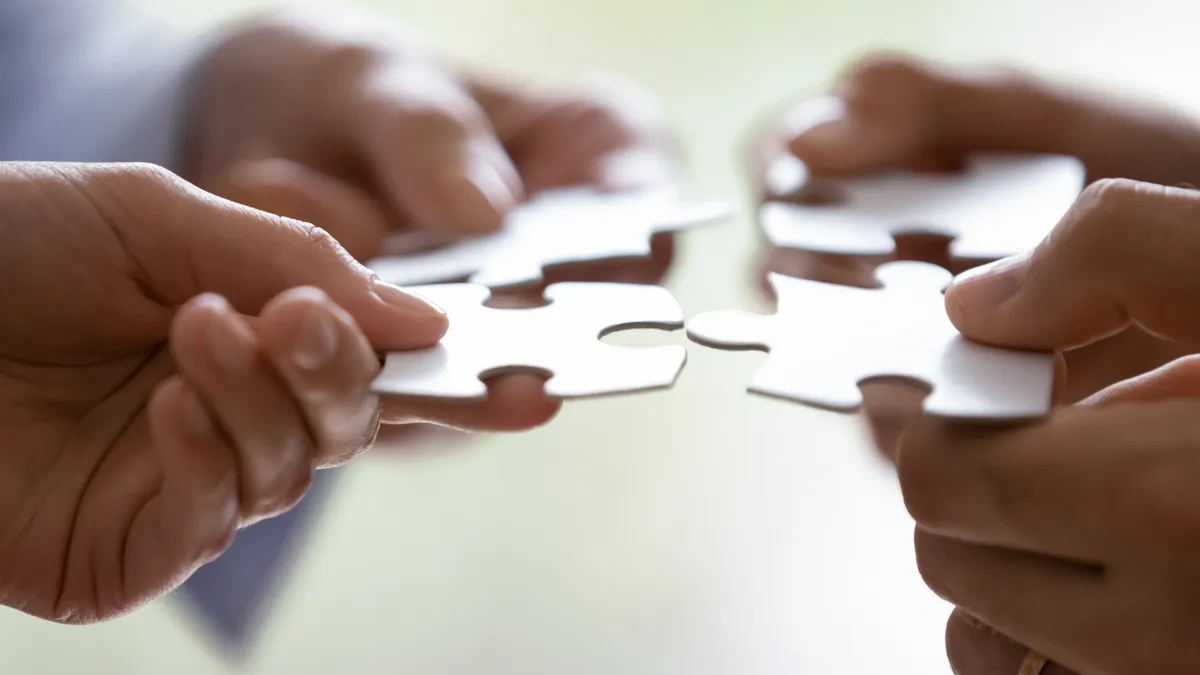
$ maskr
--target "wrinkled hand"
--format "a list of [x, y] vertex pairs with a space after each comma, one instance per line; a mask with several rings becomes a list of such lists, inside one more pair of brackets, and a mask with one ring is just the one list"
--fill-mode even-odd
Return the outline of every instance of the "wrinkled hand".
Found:
[[[861, 175], [883, 170], [954, 171], [970, 153], [985, 151], [1071, 154], [1085, 162], [1091, 180], [1116, 177], [1170, 185], [1200, 182], [1200, 125], [1168, 109], [1114, 99], [1100, 94], [1049, 83], [1012, 70], [949, 68], [892, 53], [868, 57], [849, 68], [829, 96], [803, 101], [766, 126], [751, 148], [750, 169], [763, 200], [806, 200], [822, 194], [821, 179]], [[1178, 345], [1163, 341], [1134, 328], [1065, 354], [1072, 380], [1061, 391], [1065, 401], [1078, 401], [1113, 383], [1153, 369], [1185, 353]], [[874, 286], [873, 269], [882, 260], [770, 250], [764, 258], [764, 270], [859, 286]], [[919, 410], [920, 393], [877, 383], [864, 392], [867, 413], [880, 448], [890, 455], [901, 431]], [[899, 239], [896, 258], [926, 260], [960, 273], [965, 268], [948, 258], [945, 242], [936, 237], [908, 236]], [[798, 160], [816, 177], [807, 190], [797, 191]]]
[[[434, 53], [409, 31], [376, 15], [344, 7], [274, 11], [231, 28], [198, 71], [188, 177], [218, 194], [255, 207], [312, 222], [327, 230], [360, 260], [376, 255], [387, 233], [414, 229], [449, 238], [494, 232], [509, 209], [531, 195], [556, 187], [596, 185], [612, 189], [643, 187], [674, 179], [675, 163], [670, 137], [656, 109], [638, 93], [626, 88], [574, 92], [535, 88], [466, 72]], [[663, 273], [671, 252], [660, 247], [654, 273]]]
[[448, 326], [446, 316], [428, 303], [377, 280], [322, 231], [310, 225], [247, 209], [205, 193], [158, 168], [141, 166], [0, 164], [0, 260], [5, 290], [0, 300], [0, 603], [47, 619], [77, 623], [111, 618], [168, 591], [227, 546], [238, 528], [287, 510], [304, 494], [314, 470], [344, 463], [371, 443], [379, 423], [429, 421], [466, 428], [521, 429], [543, 423], [557, 411], [536, 377], [497, 379], [488, 402], [479, 406], [422, 405], [396, 399], [382, 403], [368, 389], [381, 364], [377, 353], [436, 345]]
[[[959, 608], [947, 633], [949, 654], [959, 675], [1015, 673], [1029, 646], [1052, 660], [1044, 675], [1185, 675], [1200, 672], [1200, 493], [1200, 452], [1200, 357], [1188, 356], [1105, 390], [1038, 423], [1014, 429], [978, 428], [924, 418], [908, 431], [898, 455], [898, 472], [907, 506], [917, 522], [915, 539], [920, 572], [932, 589]], [[1048, 239], [1030, 254], [1002, 261], [957, 278], [945, 300], [952, 320], [965, 335], [981, 342], [1016, 348], [1062, 350], [1089, 344], [1134, 325], [1165, 339], [1200, 347], [1200, 317], [1194, 305], [1200, 294], [1200, 229], [1200, 193], [1126, 181], [1103, 181], [1090, 187]]]

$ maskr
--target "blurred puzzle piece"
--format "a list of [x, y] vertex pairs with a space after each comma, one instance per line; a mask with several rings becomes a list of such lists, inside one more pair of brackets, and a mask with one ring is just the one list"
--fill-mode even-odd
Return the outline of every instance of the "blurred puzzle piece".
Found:
[[402, 234], [385, 243], [385, 254], [367, 263], [385, 281], [401, 286], [440, 283], [464, 280], [492, 288], [505, 288], [540, 283], [546, 267], [563, 264], [649, 257], [651, 252], [650, 241], [655, 234], [679, 231], [713, 224], [733, 214], [730, 206], [722, 202], [688, 202], [681, 199], [677, 187], [608, 193], [589, 188], [566, 189], [545, 193], [514, 209], [499, 232], [413, 253]]
[[659, 286], [607, 283], [561, 283], [548, 286], [544, 293], [549, 305], [520, 309], [500, 309], [484, 306], [492, 293], [485, 285], [453, 284], [416, 287], [408, 289], [444, 308], [450, 319], [449, 330], [439, 345], [428, 349], [388, 354], [382, 371], [371, 387], [377, 394], [471, 401], [484, 400], [488, 392], [483, 380], [502, 373], [532, 371], [550, 375], [544, 389], [549, 398], [568, 399], [671, 388], [686, 360], [686, 351], [681, 345], [637, 348], [608, 345], [599, 340], [607, 334], [634, 328], [680, 329], [684, 325], [682, 309], [667, 290]]
[[882, 264], [876, 274], [882, 288], [865, 289], [775, 275], [769, 278], [778, 298], [777, 314], [767, 316], [741, 312], [719, 311], [699, 315], [687, 322], [687, 333], [694, 342], [719, 349], [769, 351], [769, 355], [749, 386], [751, 392], [833, 410], [851, 412], [861, 408], [861, 382], [892, 377], [919, 381], [933, 388], [923, 407], [928, 414], [974, 421], [1008, 421], [1042, 417], [1050, 410], [1054, 369], [1054, 355], [993, 348], [966, 340], [955, 328], [945, 312], [943, 291], [952, 279], [949, 272], [931, 264], [905, 261]]
[[906, 234], [931, 234], [950, 238], [950, 257], [957, 259], [989, 261], [1022, 253], [1035, 247], [1055, 226], [1077, 198], [1085, 185], [1086, 170], [1078, 158], [1056, 155], [977, 154], [969, 158], [965, 169], [956, 173], [932, 174], [898, 171], [851, 179], [813, 179], [800, 162], [793, 202], [770, 201], [762, 205], [759, 216], [766, 237], [776, 247], [820, 253], [867, 256], [886, 256], [895, 253], [895, 236]]

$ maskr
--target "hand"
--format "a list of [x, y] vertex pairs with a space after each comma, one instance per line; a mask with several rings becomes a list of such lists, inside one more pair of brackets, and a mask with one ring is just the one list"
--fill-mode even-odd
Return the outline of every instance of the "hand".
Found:
[[49, 620], [78, 623], [115, 617], [171, 589], [226, 547], [238, 528], [291, 508], [308, 487], [314, 470], [344, 463], [371, 443], [379, 422], [429, 421], [466, 428], [521, 429], [543, 423], [557, 411], [533, 377], [494, 381], [490, 399], [482, 406], [422, 405], [396, 400], [383, 405], [368, 389], [381, 364], [376, 353], [436, 345], [448, 325], [443, 313], [419, 299], [377, 280], [319, 228], [251, 210], [208, 195], [158, 168], [135, 166], [10, 164], [0, 165], [0, 259], [5, 291], [0, 298], [0, 584], [0, 603]]
[[[969, 427], [925, 418], [906, 433], [897, 464], [906, 504], [917, 522], [915, 541], [920, 572], [932, 589], [960, 609], [947, 632], [949, 653], [959, 675], [1014, 673], [1027, 645], [1056, 663], [1044, 675], [1181, 675], [1200, 672], [1200, 519], [1200, 460], [1195, 443], [1200, 434], [1200, 357], [1189, 356], [1107, 389], [1040, 422], [1018, 428]], [[1004, 260], [955, 279], [945, 299], [954, 324], [972, 340], [1009, 347], [1060, 350], [1089, 344], [1136, 324], [1162, 339], [1200, 346], [1200, 318], [1192, 301], [1200, 295], [1200, 274], [1194, 262], [1200, 250], [1200, 193], [1128, 181], [1100, 181], [1089, 188], [1054, 232], [1033, 253]]]
[[345, 8], [274, 11], [232, 28], [203, 63], [196, 81], [188, 177], [216, 193], [265, 210], [314, 222], [328, 231], [360, 260], [375, 256], [386, 234], [412, 227], [450, 238], [494, 232], [510, 209], [529, 196], [552, 188], [585, 185], [616, 189], [646, 186], [674, 179], [672, 142], [655, 107], [627, 88], [573, 92], [539, 89], [466, 72], [432, 52], [407, 30], [376, 15]]
[[[803, 101], [767, 125], [751, 148], [750, 169], [763, 200], [806, 200], [822, 192], [822, 178], [841, 177], [899, 168], [923, 171], [952, 171], [961, 166], [966, 155], [982, 151], [1058, 153], [1079, 157], [1087, 166], [1090, 180], [1119, 177], [1169, 185], [1200, 182], [1200, 125], [1170, 109], [1123, 101], [1001, 69], [953, 69], [890, 53], [869, 57], [853, 65], [840, 79], [831, 96]], [[1136, 327], [1065, 354], [1072, 377], [1061, 392], [1065, 401], [1078, 401], [1115, 382], [1149, 371], [1191, 351], [1161, 340]], [[770, 249], [764, 257], [763, 270], [851, 285], [874, 286], [873, 267], [883, 261]], [[881, 450], [892, 455], [898, 435], [919, 409], [919, 394], [895, 385], [875, 383], [866, 394], [866, 412]], [[926, 260], [960, 273], [966, 267], [949, 259], [945, 241], [937, 237], [907, 236], [898, 240], [896, 258]], [[796, 192], [797, 159], [816, 176], [808, 191]]]

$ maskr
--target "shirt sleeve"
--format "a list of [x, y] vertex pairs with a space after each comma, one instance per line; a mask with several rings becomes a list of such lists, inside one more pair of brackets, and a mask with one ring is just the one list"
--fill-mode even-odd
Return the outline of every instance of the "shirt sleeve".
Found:
[[0, 0], [0, 161], [149, 162], [179, 172], [188, 82], [201, 45], [154, 17], [110, 0]]

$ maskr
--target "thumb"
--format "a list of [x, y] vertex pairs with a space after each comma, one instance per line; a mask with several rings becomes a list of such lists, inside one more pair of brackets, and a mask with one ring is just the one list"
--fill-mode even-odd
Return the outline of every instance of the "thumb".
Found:
[[970, 271], [956, 278], [946, 293], [946, 306], [950, 319], [966, 337], [985, 343], [1017, 348], [1059, 350], [1075, 348], [1115, 334], [1134, 323], [1157, 337], [1188, 344], [1200, 344], [1200, 318], [1189, 299], [1200, 297], [1200, 276], [1194, 264], [1200, 252], [1200, 192], [1121, 180], [1103, 180], [1090, 185], [1047, 238], [1031, 253], [1002, 260]]
[[114, 165], [89, 168], [86, 188], [119, 235], [140, 284], [160, 303], [177, 307], [203, 291], [221, 294], [242, 314], [257, 315], [272, 297], [297, 286], [314, 286], [323, 290], [355, 319], [374, 348], [381, 350], [400, 350], [428, 347], [440, 340], [447, 328], [447, 319], [438, 307], [381, 280], [351, 257], [328, 233], [311, 224], [276, 216], [218, 198], [157, 167], [137, 165]]
[[806, 101], [793, 108], [785, 118], [785, 134], [788, 150], [818, 175], [856, 174], [919, 164], [940, 145], [938, 135], [943, 129], [934, 121], [944, 114], [946, 79], [921, 62], [896, 55], [881, 55], [866, 59], [854, 65], [840, 80], [833, 95]]

